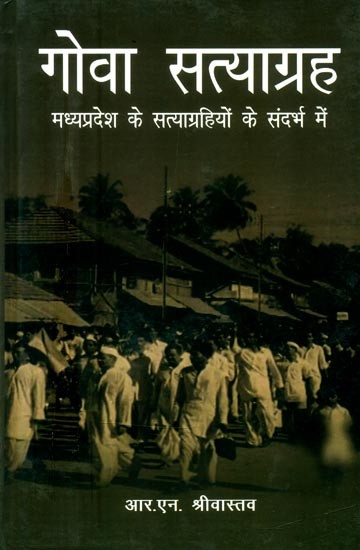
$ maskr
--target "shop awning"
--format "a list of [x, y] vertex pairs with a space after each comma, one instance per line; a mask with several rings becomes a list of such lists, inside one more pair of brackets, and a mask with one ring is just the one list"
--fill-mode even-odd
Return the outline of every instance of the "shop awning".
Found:
[[[162, 294], [157, 294], [145, 292], [141, 290], [135, 289], [124, 289], [126, 293], [127, 293], [136, 299], [148, 305], [156, 307], [162, 307], [163, 303], [163, 299]], [[166, 307], [172, 307], [185, 310], [186, 306], [179, 302], [173, 299], [171, 296], [167, 295], [166, 302]]]
[[[291, 314], [279, 308], [270, 307], [266, 304], [261, 303], [260, 313], [262, 314], [282, 318], [286, 318], [294, 320], [299, 322], [299, 319]], [[254, 302], [241, 302], [239, 307], [244, 307], [253, 311], [257, 312], [259, 311], [258, 304]]]
[[314, 317], [320, 319], [327, 319], [327, 316], [319, 313], [308, 308], [298, 308], [299, 313], [302, 314], [309, 315], [307, 316]]
[[177, 295], [171, 294], [171, 297], [196, 313], [204, 315], [210, 315], [216, 317], [221, 317], [221, 313], [216, 310], [205, 302], [199, 298], [188, 296]]
[[89, 326], [87, 322], [83, 319], [57, 296], [14, 274], [5, 272], [4, 277], [4, 290], [5, 322], [10, 323], [45, 322], [60, 323], [78, 327]]
[[5, 298], [5, 322], [10, 323], [39, 322], [55, 322], [80, 327], [89, 326], [87, 322], [84, 320], [68, 306], [60, 300], [54, 301], [28, 300], [20, 298]]

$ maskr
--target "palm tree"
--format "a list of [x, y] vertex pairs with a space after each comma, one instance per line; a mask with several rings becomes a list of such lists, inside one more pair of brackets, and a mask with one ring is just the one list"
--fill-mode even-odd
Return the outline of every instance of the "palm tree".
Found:
[[196, 239], [202, 234], [203, 226], [203, 220], [204, 214], [201, 202], [199, 198], [199, 190], [193, 190], [188, 186], [179, 189], [173, 193], [170, 199], [172, 218], [175, 223], [177, 232], [192, 239]]
[[95, 176], [90, 178], [87, 184], [80, 188], [79, 197], [79, 205], [82, 213], [100, 220], [110, 220], [131, 228], [136, 225], [136, 221], [135, 217], [123, 200], [124, 194], [120, 189], [123, 185], [121, 181], [117, 180], [111, 183], [109, 174], [104, 175], [99, 173]]
[[240, 230], [245, 228], [248, 223], [252, 220], [252, 213], [256, 211], [256, 205], [247, 199], [253, 192], [245, 181], [239, 176], [229, 175], [225, 177], [219, 177], [215, 181], [204, 188], [205, 194], [204, 204], [208, 224], [216, 230], [235, 230], [239, 241], [241, 241]]
[[200, 240], [208, 235], [207, 227], [204, 222], [204, 212], [202, 203], [199, 197], [199, 191], [194, 191], [189, 187], [183, 187], [174, 192], [169, 199], [169, 204], [165, 210], [165, 206], [160, 206], [151, 214], [148, 227], [148, 237], [155, 242], [161, 242], [165, 234], [176, 235], [180, 235], [193, 240]]

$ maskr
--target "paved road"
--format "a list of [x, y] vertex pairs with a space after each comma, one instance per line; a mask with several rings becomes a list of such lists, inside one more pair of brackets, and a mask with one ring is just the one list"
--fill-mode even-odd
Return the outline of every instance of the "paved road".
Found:
[[[223, 548], [259, 549], [265, 547], [280, 549], [328, 549], [341, 548], [354, 549], [360, 547], [360, 481], [358, 469], [348, 474], [339, 486], [329, 486], [321, 480], [312, 458], [305, 450], [288, 444], [282, 436], [266, 449], [248, 449], [243, 446], [243, 435], [239, 427], [231, 428], [239, 446], [237, 461], [219, 460], [218, 486], [210, 490], [191, 489], [188, 493], [177, 493], [175, 489], [178, 477], [178, 465], [163, 469], [154, 444], [148, 444], [143, 455], [144, 468], [137, 482], [131, 482], [121, 475], [107, 489], [97, 490], [91, 484], [91, 465], [74, 441], [76, 430], [76, 418], [65, 410], [59, 415], [54, 415], [53, 427], [46, 435], [42, 433], [42, 453], [46, 458], [47, 471], [38, 482], [34, 483], [30, 461], [19, 473], [19, 479], [12, 485], [5, 487], [4, 531], [7, 550], [51, 550], [184, 549], [219, 550]], [[193, 500], [203, 494], [211, 498], [256, 498], [256, 512], [197, 512], [192, 508]], [[179, 499], [182, 512], [130, 512], [125, 509], [125, 501], [130, 498], [154, 500], [169, 498]]]

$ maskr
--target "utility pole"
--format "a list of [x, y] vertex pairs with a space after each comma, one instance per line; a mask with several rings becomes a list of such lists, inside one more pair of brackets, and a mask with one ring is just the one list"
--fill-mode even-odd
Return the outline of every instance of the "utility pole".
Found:
[[259, 258], [258, 279], [258, 324], [260, 327], [261, 317], [261, 310], [262, 288], [262, 266], [263, 244], [263, 215], [260, 215], [260, 226], [259, 230], [260, 250]]
[[167, 244], [168, 222], [168, 169], [165, 165], [164, 176], [164, 232], [162, 242], [162, 321], [165, 322], [166, 318], [166, 307], [167, 285]]

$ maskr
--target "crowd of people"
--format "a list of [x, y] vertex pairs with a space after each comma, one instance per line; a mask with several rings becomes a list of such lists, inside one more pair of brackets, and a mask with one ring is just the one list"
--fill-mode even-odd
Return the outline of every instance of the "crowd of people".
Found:
[[136, 449], [155, 433], [163, 460], [169, 464], [178, 461], [181, 487], [186, 488], [195, 480], [202, 485], [215, 485], [217, 469], [217, 441], [224, 439], [231, 440], [231, 431], [236, 424], [245, 431], [246, 446], [250, 448], [269, 446], [278, 427], [287, 434], [289, 442], [310, 443], [312, 439], [321, 443], [321, 461], [330, 470], [339, 471], [354, 461], [355, 451], [353, 441], [359, 428], [359, 399], [360, 350], [329, 341], [327, 334], [318, 335], [308, 332], [303, 341], [290, 340], [273, 349], [258, 335], [252, 332], [238, 336], [233, 332], [216, 329], [183, 332], [167, 329], [166, 336], [160, 337], [153, 327], [147, 326], [137, 334], [128, 334], [123, 338], [111, 327], [78, 331], [71, 327], [62, 335], [52, 327], [47, 327], [52, 347], [64, 360], [65, 367], [55, 375], [51, 369], [51, 349], [41, 352], [32, 345], [32, 334], [19, 331], [13, 338], [7, 339], [5, 353], [6, 414], [5, 451], [7, 481], [11, 481], [24, 462], [38, 425], [46, 421], [47, 393], [52, 386], [56, 393], [56, 406], [61, 408], [64, 399], [68, 398], [79, 419], [79, 426], [87, 435], [94, 467], [96, 487], [108, 486], [122, 468], [132, 478], [137, 478], [141, 469], [140, 456]]

